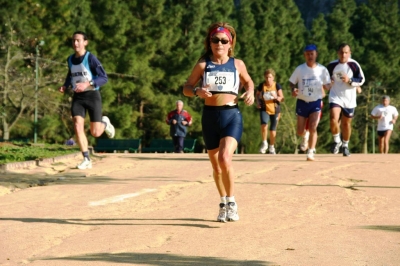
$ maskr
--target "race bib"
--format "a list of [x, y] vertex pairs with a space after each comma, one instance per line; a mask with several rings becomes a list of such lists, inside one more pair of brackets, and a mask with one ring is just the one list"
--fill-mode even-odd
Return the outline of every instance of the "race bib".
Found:
[[272, 100], [276, 98], [276, 91], [266, 91], [268, 92], [264, 92], [263, 96], [264, 100], [269, 101], [267, 100]]
[[212, 91], [225, 91], [229, 92], [233, 90], [231, 89], [234, 88], [235, 83], [235, 79], [234, 72], [210, 72], [208, 76], [207, 74], [206, 84], [209, 84], [210, 86], [209, 90]]
[[335, 81], [342, 81], [342, 77], [344, 77], [344, 75], [345, 75], [343, 71], [337, 71], [333, 73], [334, 82]]
[[305, 96], [309, 96], [308, 97], [315, 95], [313, 94], [318, 95], [321, 91], [322, 86], [320, 82], [316, 79], [302, 79], [303, 85], [301, 89], [301, 93]]

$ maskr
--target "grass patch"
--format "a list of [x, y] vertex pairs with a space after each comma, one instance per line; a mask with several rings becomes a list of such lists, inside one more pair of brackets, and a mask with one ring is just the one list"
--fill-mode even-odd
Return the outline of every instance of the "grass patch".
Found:
[[72, 147], [64, 145], [56, 144], [30, 145], [32, 144], [14, 142], [10, 143], [1, 143], [0, 148], [0, 164], [15, 162], [19, 162], [40, 159], [50, 158], [58, 156], [71, 154], [74, 153], [79, 152], [79, 147]]

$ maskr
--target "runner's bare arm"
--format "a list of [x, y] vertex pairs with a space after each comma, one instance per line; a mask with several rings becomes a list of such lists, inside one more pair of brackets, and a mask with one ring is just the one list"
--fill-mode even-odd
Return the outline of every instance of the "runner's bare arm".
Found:
[[211, 97], [212, 95], [207, 89], [207, 87], [198, 87], [195, 91], [194, 89], [196, 88], [196, 84], [200, 81], [204, 72], [205, 66], [206, 64], [204, 60], [200, 60], [194, 67], [190, 75], [183, 88], [183, 95], [191, 97], [198, 96], [202, 98]]
[[235, 66], [239, 72], [240, 80], [244, 87], [246, 91], [240, 98], [243, 98], [246, 105], [252, 105], [254, 102], [254, 84], [250, 76], [247, 71], [247, 69], [243, 61], [238, 59], [235, 59]]

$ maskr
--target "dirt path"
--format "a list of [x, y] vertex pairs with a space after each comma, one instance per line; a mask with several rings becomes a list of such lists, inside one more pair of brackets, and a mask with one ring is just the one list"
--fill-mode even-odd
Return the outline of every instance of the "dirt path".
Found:
[[306, 162], [303, 155], [235, 155], [233, 164], [236, 172], [236, 197], [239, 208], [240, 221], [228, 223], [215, 223], [218, 210], [219, 197], [211, 176], [211, 167], [206, 154], [107, 154], [96, 158], [93, 169], [83, 171], [72, 168], [78, 161], [72, 160], [60, 164], [2, 173], [0, 180], [0, 265], [187, 265], [400, 265], [400, 155], [366, 155], [354, 154], [348, 158], [337, 155], [317, 155], [318, 162]]

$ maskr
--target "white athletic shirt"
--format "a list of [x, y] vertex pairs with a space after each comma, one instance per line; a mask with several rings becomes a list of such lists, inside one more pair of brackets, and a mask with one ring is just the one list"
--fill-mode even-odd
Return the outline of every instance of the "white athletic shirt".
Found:
[[[364, 84], [365, 80], [364, 75], [360, 66], [355, 60], [349, 58], [347, 63], [340, 63], [339, 60], [335, 60], [329, 63], [328, 68], [330, 74], [334, 82], [332, 87], [329, 93], [329, 103], [334, 103], [344, 108], [354, 108], [357, 106], [356, 99], [357, 96], [356, 91], [356, 87]], [[342, 81], [340, 78], [344, 73], [346, 73], [348, 77], [354, 79], [351, 85]]]
[[297, 97], [297, 98], [307, 102], [312, 102], [322, 98], [322, 86], [325, 85], [330, 84], [331, 81], [328, 70], [322, 65], [318, 63], [316, 67], [312, 68], [308, 67], [306, 63], [298, 66], [295, 70], [291, 76], [289, 80], [292, 83], [297, 85], [299, 91]]
[[378, 120], [377, 131], [393, 130], [393, 125], [391, 122], [393, 119], [399, 115], [397, 110], [396, 107], [390, 105], [386, 106], [382, 105], [384, 104], [379, 104], [372, 110], [371, 115], [375, 116], [379, 116], [383, 115], [384, 116], [380, 119]]

